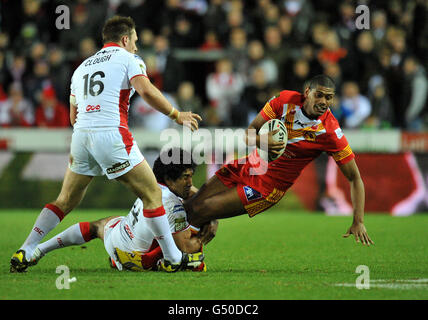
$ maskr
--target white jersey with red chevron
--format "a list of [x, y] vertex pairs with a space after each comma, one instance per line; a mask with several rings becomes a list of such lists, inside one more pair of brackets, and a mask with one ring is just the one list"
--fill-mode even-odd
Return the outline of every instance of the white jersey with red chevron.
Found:
[[140, 76], [147, 76], [145, 63], [139, 56], [131, 53], [114, 43], [108, 43], [99, 51], [92, 56], [83, 61], [73, 74], [71, 82], [71, 95], [75, 97], [77, 108], [77, 118], [74, 128], [118, 127], [128, 128], [128, 119], [129, 99], [135, 91], [130, 82], [133, 77]]

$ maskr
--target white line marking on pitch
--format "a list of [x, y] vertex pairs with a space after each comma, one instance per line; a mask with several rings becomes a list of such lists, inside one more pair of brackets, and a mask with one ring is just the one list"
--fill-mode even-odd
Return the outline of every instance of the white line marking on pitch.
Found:
[[[399, 289], [405, 290], [414, 289], [428, 289], [428, 279], [375, 279], [370, 281], [370, 288]], [[333, 286], [346, 287], [356, 287], [356, 283], [338, 283]]]

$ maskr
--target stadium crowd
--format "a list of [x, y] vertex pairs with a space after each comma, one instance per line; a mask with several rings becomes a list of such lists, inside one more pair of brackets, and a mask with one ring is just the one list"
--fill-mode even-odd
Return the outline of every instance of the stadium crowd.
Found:
[[[68, 104], [70, 79], [74, 69], [102, 46], [101, 30], [106, 18], [115, 14], [133, 17], [137, 27], [139, 53], [146, 63], [149, 78], [179, 110], [194, 111], [204, 118], [201, 126], [246, 126], [271, 96], [284, 89], [302, 91], [305, 80], [316, 74], [323, 73], [333, 78], [337, 86], [336, 100], [332, 110], [344, 128], [380, 129], [395, 128], [412, 131], [428, 130], [428, 110], [427, 106], [428, 84], [427, 76], [428, 60], [428, 0], [414, 0], [338, 1], [282, 0], [70, 0], [3, 0], [1, 4], [0, 61], [0, 126], [69, 127]], [[168, 119], [151, 108], [136, 94], [131, 101], [129, 120], [131, 126], [143, 126], [150, 129], [160, 130], [172, 124]], [[63, 3], [70, 8], [70, 29], [57, 29], [55, 8]], [[356, 6], [364, 3], [370, 10], [370, 29], [356, 29]]]

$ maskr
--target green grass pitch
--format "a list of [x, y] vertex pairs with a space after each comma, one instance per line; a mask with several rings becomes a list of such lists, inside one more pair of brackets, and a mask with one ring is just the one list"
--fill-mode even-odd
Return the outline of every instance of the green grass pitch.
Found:
[[[184, 272], [173, 274], [151, 272], [137, 273], [111, 270], [107, 262], [107, 255], [100, 240], [96, 239], [82, 247], [70, 247], [51, 252], [25, 274], [9, 274], [10, 257], [22, 243], [37, 217], [39, 210], [1, 210], [0, 215], [2, 231], [0, 235], [1, 250], [0, 299], [90, 299], [223, 300], [236, 299], [241, 300], [264, 299], [275, 300], [298, 299], [428, 299], [428, 239], [427, 235], [428, 215], [424, 214], [401, 218], [382, 215], [366, 214], [365, 224], [375, 245], [368, 247], [355, 243], [354, 238], [341, 238], [351, 223], [353, 217], [329, 217], [324, 215], [305, 212], [284, 213], [277, 210], [270, 210], [251, 219], [245, 216], [220, 221], [217, 237], [204, 248], [208, 269], [207, 273]], [[92, 221], [106, 216], [127, 214], [127, 210], [76, 210], [66, 217], [60, 225], [48, 235], [47, 239], [78, 221]], [[70, 289], [57, 289], [56, 280], [59, 275], [55, 272], [58, 265], [67, 265], [70, 270], [70, 277], [76, 277], [77, 281], [70, 284]], [[359, 275], [355, 272], [358, 265], [368, 265], [370, 273], [370, 289], [357, 289], [354, 284]]]

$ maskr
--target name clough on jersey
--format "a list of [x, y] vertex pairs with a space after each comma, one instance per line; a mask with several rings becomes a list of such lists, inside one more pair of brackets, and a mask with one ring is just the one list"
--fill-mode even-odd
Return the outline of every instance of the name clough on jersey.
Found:
[[109, 55], [97, 58], [92, 59], [88, 59], [84, 65], [85, 66], [93, 65], [95, 64], [104, 62], [109, 61], [112, 55], [111, 54]]

